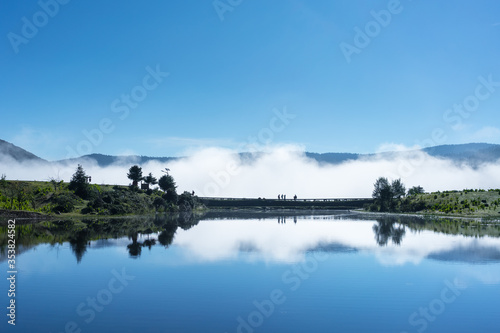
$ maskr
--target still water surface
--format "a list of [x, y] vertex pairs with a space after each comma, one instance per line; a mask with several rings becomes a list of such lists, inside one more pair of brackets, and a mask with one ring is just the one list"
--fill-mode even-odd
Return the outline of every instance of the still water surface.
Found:
[[[443, 220], [438, 222], [409, 217], [370, 217], [344, 212], [314, 214], [292, 213], [209, 213], [201, 216], [151, 217], [120, 219], [110, 221], [94, 220], [21, 225], [17, 227], [17, 247], [16, 326], [7, 325], [8, 284], [4, 277], [0, 285], [2, 308], [1, 331], [34, 332], [355, 332], [500, 332], [500, 230], [498, 226]], [[0, 228], [0, 271], [6, 277], [6, 228]]]

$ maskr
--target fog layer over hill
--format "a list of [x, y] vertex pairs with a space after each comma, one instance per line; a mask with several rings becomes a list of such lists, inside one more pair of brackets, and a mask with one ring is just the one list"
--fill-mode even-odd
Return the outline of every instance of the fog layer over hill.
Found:
[[[374, 182], [378, 177], [383, 176], [393, 179], [400, 178], [407, 187], [422, 185], [426, 191], [448, 190], [470, 188], [500, 188], [500, 163], [489, 155], [486, 161], [475, 158], [472, 164], [469, 157], [462, 160], [443, 157], [443, 147], [439, 156], [431, 156], [426, 150], [406, 149], [400, 147], [398, 151], [366, 155], [356, 155], [356, 159], [350, 159], [334, 162], [326, 162], [307, 153], [300, 147], [291, 145], [269, 147], [261, 152], [253, 154], [240, 154], [233, 150], [217, 148], [207, 148], [192, 153], [189, 157], [160, 160], [139, 158], [134, 156], [120, 158], [114, 157], [113, 163], [103, 166], [94, 159], [90, 158], [49, 163], [40, 159], [27, 159], [22, 162], [7, 153], [0, 156], [0, 174], [5, 174], [9, 180], [47, 180], [51, 177], [69, 181], [78, 163], [82, 164], [87, 174], [92, 175], [92, 183], [118, 184], [126, 185], [131, 182], [126, 176], [129, 167], [136, 163], [142, 166], [144, 176], [150, 172], [157, 177], [161, 176], [161, 170], [168, 168], [178, 184], [178, 192], [194, 190], [198, 196], [277, 198], [277, 194], [286, 194], [288, 199], [296, 195], [301, 198], [371, 197]], [[487, 149], [497, 149], [496, 145], [486, 145]], [[468, 155], [477, 154], [472, 149]]]

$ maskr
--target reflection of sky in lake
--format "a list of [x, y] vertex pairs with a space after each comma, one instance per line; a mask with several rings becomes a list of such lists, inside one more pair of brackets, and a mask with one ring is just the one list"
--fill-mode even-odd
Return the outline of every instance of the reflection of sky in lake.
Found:
[[298, 218], [297, 223], [293, 223], [293, 218], [288, 218], [286, 223], [271, 223], [255, 220], [222, 220], [204, 221], [190, 230], [177, 230], [173, 245], [185, 261], [213, 261], [234, 259], [259, 260], [266, 262], [282, 262], [291, 263], [303, 260], [307, 251], [315, 250], [332, 251], [355, 250], [373, 254], [382, 265], [402, 265], [408, 263], [418, 264], [425, 258], [432, 257], [443, 260], [453, 260], [453, 252], [464, 250], [488, 257], [480, 257], [476, 260], [500, 259], [500, 239], [488, 237], [478, 238], [441, 234], [429, 231], [412, 232], [408, 227], [401, 243], [397, 245], [389, 241], [386, 246], [379, 246], [375, 240], [373, 227], [377, 222], [371, 221], [333, 220], [323, 219], [311, 220]]
[[[407, 226], [399, 246], [390, 239], [384, 247], [377, 243], [374, 226], [382, 226], [381, 222], [366, 220], [353, 220], [316, 216], [312, 218], [298, 217], [296, 224], [293, 217], [262, 219], [203, 220], [187, 230], [177, 228], [173, 242], [167, 247], [158, 243], [150, 248], [143, 246], [140, 255], [132, 259], [127, 248], [133, 241], [128, 237], [87, 241], [86, 250], [80, 262], [76, 260], [73, 250], [67, 241], [61, 245], [39, 244], [18, 256], [19, 313], [23, 314], [16, 329], [21, 332], [61, 332], [69, 320], [74, 321], [83, 332], [237, 332], [239, 317], [246, 319], [256, 308], [254, 302], [268, 299], [271, 291], [279, 289], [287, 299], [255, 332], [414, 332], [422, 326], [410, 324], [409, 316], [421, 307], [428, 307], [450, 283], [462, 286], [461, 295], [434, 321], [425, 332], [497, 332], [500, 274], [500, 239], [491, 237], [478, 238], [443, 234], [430, 231], [413, 232]], [[105, 288], [115, 272], [123, 269], [134, 278], [123, 292], [113, 296], [117, 301], [112, 302], [89, 323], [75, 311], [79, 305]], [[136, 242], [143, 245], [147, 239], [158, 239], [158, 234], [138, 235]], [[6, 272], [6, 264], [1, 262], [0, 269]], [[5, 322], [0, 324], [0, 330], [7, 326]]]

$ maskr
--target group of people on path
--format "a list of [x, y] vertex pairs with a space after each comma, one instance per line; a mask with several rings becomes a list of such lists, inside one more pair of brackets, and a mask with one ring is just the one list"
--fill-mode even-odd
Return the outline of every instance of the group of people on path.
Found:
[[[284, 194], [279, 194], [278, 196], [278, 200], [286, 200], [286, 195]], [[293, 199], [296, 200], [297, 200], [297, 195], [294, 195]]]

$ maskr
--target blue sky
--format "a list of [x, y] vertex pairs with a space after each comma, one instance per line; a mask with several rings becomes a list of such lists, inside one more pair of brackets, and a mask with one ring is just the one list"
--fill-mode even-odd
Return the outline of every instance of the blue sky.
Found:
[[[492, 0], [450, 2], [424, 0], [414, 1], [262, 1], [179, 1], [85, 1], [27, 0], [22, 2], [5, 1], [0, 4], [0, 113], [0, 137], [49, 160], [62, 159], [76, 153], [135, 154], [161, 156], [185, 155], [192, 147], [211, 146], [234, 148], [248, 147], [252, 136], [261, 144], [298, 144], [313, 152], [374, 152], [387, 144], [416, 145], [479, 142], [500, 143], [500, 66], [500, 2]], [[454, 104], [465, 104], [470, 111], [453, 110]], [[284, 112], [291, 115], [284, 121], [276, 115]], [[129, 104], [124, 100], [131, 95]]]

